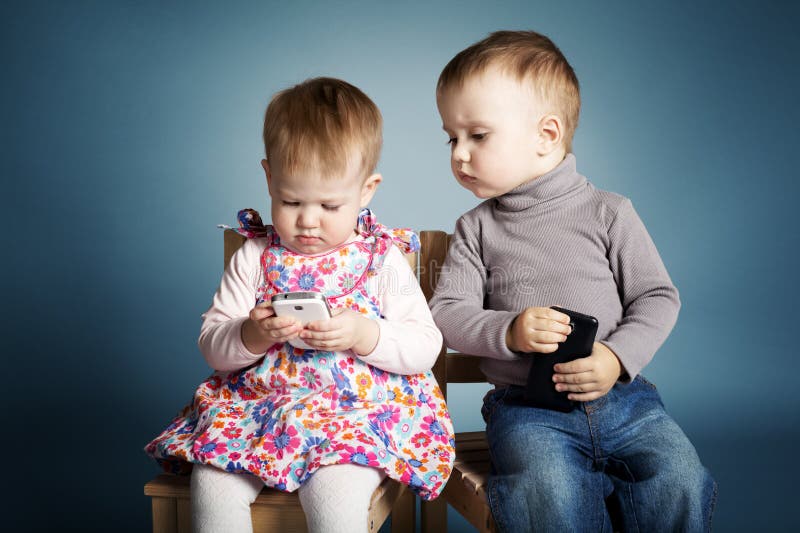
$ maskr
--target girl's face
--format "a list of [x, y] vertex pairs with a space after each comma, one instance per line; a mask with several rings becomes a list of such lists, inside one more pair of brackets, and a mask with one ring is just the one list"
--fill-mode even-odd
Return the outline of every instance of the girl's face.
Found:
[[285, 174], [278, 164], [270, 166], [264, 159], [262, 165], [266, 173], [271, 203], [272, 224], [280, 237], [282, 244], [294, 252], [305, 255], [318, 255], [329, 251], [345, 243], [354, 236], [359, 211], [369, 203], [381, 179], [381, 175], [375, 174], [364, 179], [360, 171], [349, 168], [338, 176], [325, 176], [316, 170], [299, 171], [292, 175]]

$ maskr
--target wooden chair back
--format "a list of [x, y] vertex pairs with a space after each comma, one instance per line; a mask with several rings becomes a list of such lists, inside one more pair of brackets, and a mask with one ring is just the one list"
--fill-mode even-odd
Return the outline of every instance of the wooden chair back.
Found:
[[[490, 467], [488, 448], [484, 431], [456, 432], [456, 459], [451, 476], [440, 498], [432, 502], [424, 502], [421, 507], [423, 532], [437, 533], [446, 530], [446, 504], [450, 504], [475, 527], [482, 532], [494, 531], [495, 527], [487, 501], [484, 488]], [[422, 290], [428, 300], [432, 297], [448, 252], [451, 236], [443, 231], [426, 230], [419, 233], [421, 247], [418, 274]], [[433, 370], [439, 386], [447, 399], [448, 384], [463, 383], [486, 383], [486, 378], [479, 367], [480, 357], [465, 354], [449, 352], [444, 344]]]
[[[427, 300], [432, 297], [449, 247], [451, 235], [441, 231], [425, 230], [420, 232], [421, 252], [418, 276], [422, 290]], [[480, 358], [475, 356], [449, 352], [444, 344], [434, 367], [433, 372], [445, 397], [448, 383], [483, 383], [487, 381], [485, 376], [479, 369]]]

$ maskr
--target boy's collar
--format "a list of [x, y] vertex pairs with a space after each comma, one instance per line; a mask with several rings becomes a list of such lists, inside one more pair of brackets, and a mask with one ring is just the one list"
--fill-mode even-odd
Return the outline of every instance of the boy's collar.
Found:
[[577, 173], [575, 156], [569, 152], [562, 161], [555, 168], [543, 175], [520, 185], [505, 194], [495, 198], [499, 208], [505, 211], [520, 211], [564, 195], [586, 184], [587, 178]]

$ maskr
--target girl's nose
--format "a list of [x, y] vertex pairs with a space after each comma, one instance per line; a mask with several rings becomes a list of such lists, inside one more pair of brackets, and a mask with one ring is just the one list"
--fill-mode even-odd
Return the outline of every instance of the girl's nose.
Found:
[[300, 212], [298, 216], [297, 223], [299, 227], [306, 228], [314, 228], [318, 226], [319, 216], [311, 210], [305, 209]]
[[454, 160], [460, 163], [464, 163], [469, 162], [470, 158], [470, 154], [468, 149], [463, 144], [459, 144], [461, 145], [456, 145], [453, 149], [453, 153], [452, 155]]

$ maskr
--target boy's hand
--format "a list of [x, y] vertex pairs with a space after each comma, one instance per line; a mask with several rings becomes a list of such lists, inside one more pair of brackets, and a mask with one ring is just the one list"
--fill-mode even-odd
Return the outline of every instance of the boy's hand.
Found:
[[567, 363], [555, 364], [553, 380], [557, 391], [568, 391], [568, 399], [581, 402], [594, 400], [603, 396], [611, 389], [619, 378], [623, 368], [618, 358], [608, 347], [601, 343], [595, 342], [591, 353], [588, 357], [577, 359]]
[[506, 344], [511, 351], [524, 352], [551, 353], [557, 350], [559, 343], [566, 340], [566, 336], [570, 331], [569, 316], [548, 307], [529, 307], [523, 311], [514, 319], [506, 334]]
[[300, 338], [309, 345], [317, 349], [329, 351], [343, 351], [351, 349], [358, 355], [370, 354], [377, 344], [379, 336], [379, 326], [376, 322], [350, 309], [339, 308], [332, 311], [332, 318], [328, 320], [311, 322], [307, 324], [300, 334]]
[[241, 334], [242, 340], [246, 348], [253, 353], [264, 353], [272, 344], [282, 343], [297, 337], [302, 329], [300, 322], [293, 317], [288, 316], [282, 317], [277, 317], [270, 303], [264, 302], [251, 309], [248, 319], [242, 325]]

